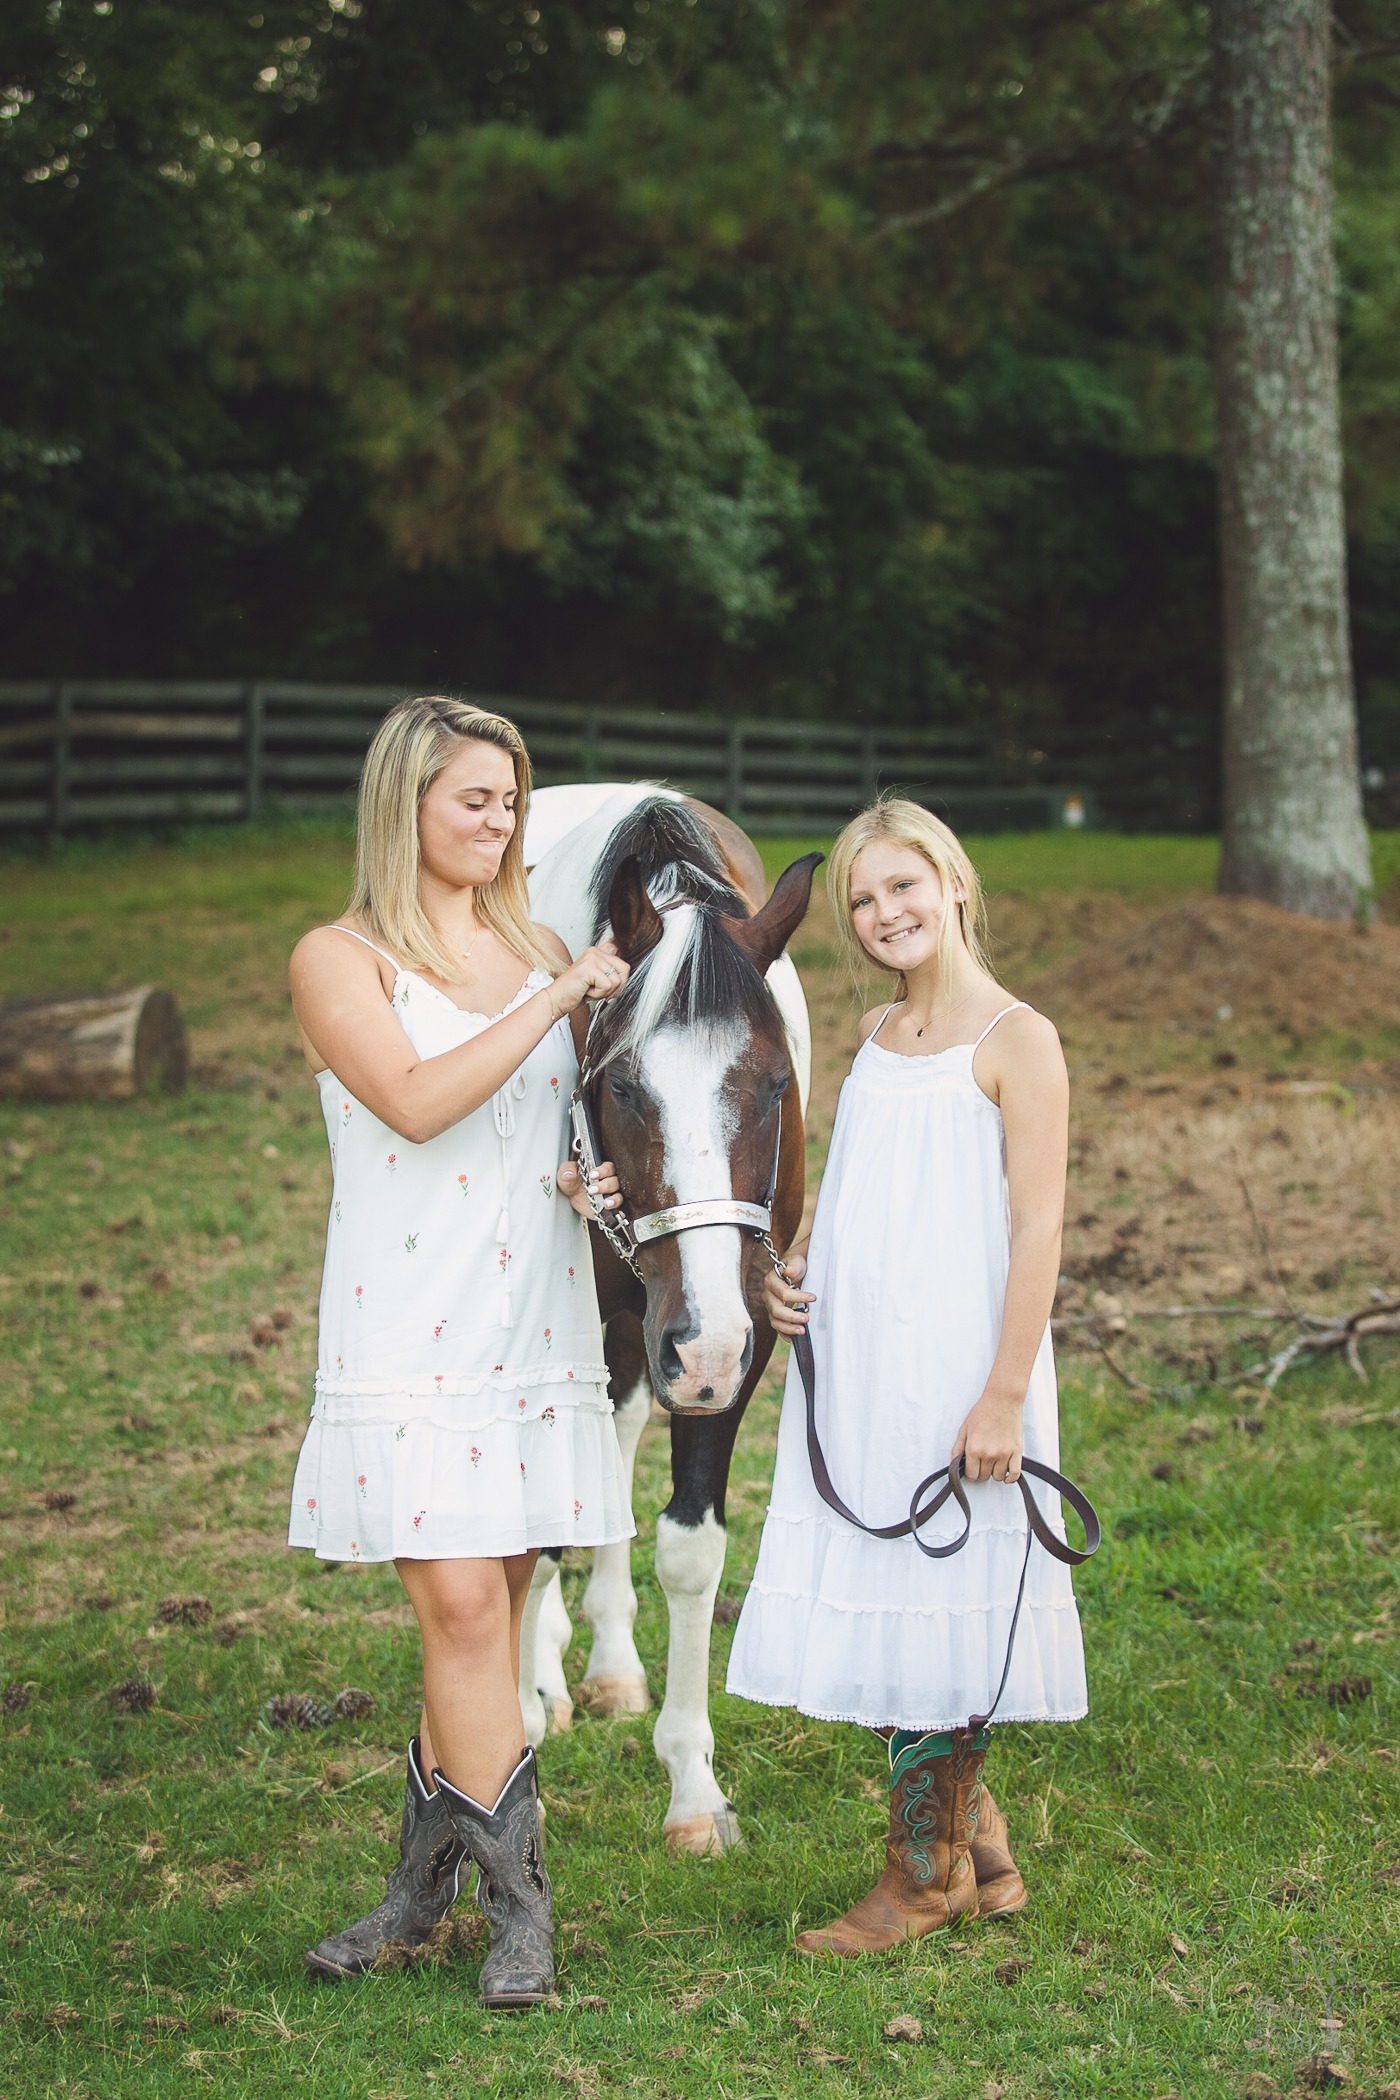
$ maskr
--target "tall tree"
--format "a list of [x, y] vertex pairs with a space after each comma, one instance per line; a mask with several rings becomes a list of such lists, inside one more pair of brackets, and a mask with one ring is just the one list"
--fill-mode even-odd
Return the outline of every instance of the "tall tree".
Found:
[[1260, 897], [1294, 911], [1345, 920], [1368, 908], [1372, 885], [1369, 845], [1362, 815], [1347, 602], [1332, 206], [1330, 111], [1330, 11], [1328, 0], [1213, 0], [1217, 189], [1216, 385], [1225, 645], [1223, 891]]

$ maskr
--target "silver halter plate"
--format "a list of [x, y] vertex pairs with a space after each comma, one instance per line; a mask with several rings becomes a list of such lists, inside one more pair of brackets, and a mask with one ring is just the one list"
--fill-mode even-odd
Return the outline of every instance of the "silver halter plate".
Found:
[[771, 1242], [772, 1202], [776, 1188], [781, 1140], [781, 1102], [778, 1113], [778, 1130], [766, 1204], [756, 1204], [728, 1197], [679, 1202], [631, 1220], [622, 1205], [609, 1211], [604, 1200], [593, 1193], [592, 1185], [599, 1162], [585, 1092], [594, 1074], [583, 1071], [571, 1098], [572, 1151], [579, 1164], [593, 1217], [612, 1248], [641, 1281], [637, 1252], [639, 1245], [707, 1225], [734, 1225], [755, 1232], [777, 1267], [780, 1262]]

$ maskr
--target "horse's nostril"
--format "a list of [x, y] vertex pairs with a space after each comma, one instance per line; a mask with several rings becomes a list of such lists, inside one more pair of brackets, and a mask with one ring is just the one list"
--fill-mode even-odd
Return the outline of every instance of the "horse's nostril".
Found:
[[658, 1352], [658, 1366], [662, 1376], [668, 1384], [678, 1381], [683, 1376], [683, 1366], [676, 1347], [677, 1329], [671, 1328], [663, 1331]]

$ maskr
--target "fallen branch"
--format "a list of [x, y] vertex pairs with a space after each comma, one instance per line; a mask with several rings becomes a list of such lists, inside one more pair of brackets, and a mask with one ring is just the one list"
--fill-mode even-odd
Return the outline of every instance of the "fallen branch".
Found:
[[1400, 1334], [1400, 1300], [1382, 1302], [1348, 1315], [1329, 1318], [1317, 1315], [1298, 1315], [1308, 1328], [1272, 1358], [1240, 1374], [1244, 1379], [1262, 1377], [1264, 1385], [1271, 1391], [1289, 1368], [1305, 1355], [1319, 1356], [1335, 1350], [1343, 1354], [1350, 1370], [1363, 1383], [1369, 1380], [1359, 1350], [1360, 1339], [1373, 1334]]
[[[1125, 1326], [1133, 1320], [1198, 1318], [1218, 1316], [1289, 1322], [1304, 1330], [1275, 1355], [1248, 1368], [1204, 1381], [1209, 1386], [1226, 1386], [1259, 1379], [1272, 1391], [1285, 1373], [1302, 1358], [1340, 1351], [1357, 1380], [1369, 1382], [1359, 1346], [1365, 1336], [1400, 1333], [1400, 1299], [1388, 1300], [1377, 1291], [1370, 1306], [1345, 1315], [1320, 1314], [1289, 1308], [1262, 1308], [1231, 1305], [1188, 1305], [1130, 1310], [1111, 1317]], [[1153, 1386], [1137, 1378], [1116, 1359], [1105, 1338], [1106, 1316], [1089, 1313], [1052, 1319], [1052, 1331], [1075, 1327], [1089, 1329], [1088, 1339], [1114, 1376], [1129, 1390], [1149, 1398], [1179, 1398], [1184, 1390], [1180, 1385]]]

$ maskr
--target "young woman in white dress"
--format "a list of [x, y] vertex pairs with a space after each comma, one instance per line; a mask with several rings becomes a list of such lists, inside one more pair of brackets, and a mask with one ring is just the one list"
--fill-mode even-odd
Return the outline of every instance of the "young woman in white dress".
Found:
[[[876, 1729], [890, 1741], [890, 1817], [885, 1871], [876, 1887], [835, 1923], [799, 1936], [804, 1952], [852, 1955], [892, 1947], [968, 1913], [1005, 1914], [1027, 1901], [1001, 1815], [980, 1780], [990, 1732], [967, 1724], [993, 1707], [1007, 1657], [1026, 1541], [1018, 1479], [1023, 1455], [1058, 1466], [1057, 1394], [1049, 1322], [1059, 1269], [1067, 1146], [1068, 1077], [1054, 1025], [998, 986], [982, 959], [980, 884], [964, 850], [944, 824], [916, 804], [890, 799], [855, 818], [832, 849], [828, 889], [848, 952], [894, 975], [897, 998], [863, 1017], [860, 1048], [842, 1093], [809, 1245], [798, 1245], [766, 1286], [772, 1324], [790, 1337], [808, 1328], [816, 1366], [816, 1420], [832, 1483], [866, 1525], [897, 1523], [922, 1477], [961, 1455], [972, 1515], [968, 1544], [949, 1559], [929, 1559], [911, 1538], [871, 1539], [833, 1511], [814, 1486], [798, 1366], [789, 1365], [772, 1495], [756, 1570], [736, 1632], [727, 1687], [738, 1695]], [[1034, 1549], [997, 1720], [1073, 1720], [1087, 1712], [1081, 1633], [1067, 1566]], [[923, 1532], [930, 1545], [955, 1535], [960, 1520], [952, 1503]], [[1056, 1498], [1039, 1493], [1055, 1534], [1063, 1536]]]
[[[336, 1560], [394, 1561], [422, 1631], [424, 1696], [420, 1735], [410, 1744], [400, 1856], [381, 1904], [307, 1954], [311, 1967], [338, 1978], [367, 1970], [386, 1941], [421, 1943], [452, 1906], [464, 1866], [475, 1860], [492, 1939], [479, 1988], [491, 2005], [538, 2003], [552, 1988], [550, 1887], [541, 1862], [534, 1753], [523, 1749], [518, 1691], [520, 1618], [540, 1548], [615, 1542], [634, 1530], [613, 1423], [579, 1176], [568, 1162], [568, 1110], [587, 1002], [619, 991], [628, 968], [605, 944], [571, 959], [555, 934], [530, 922], [521, 847], [531, 771], [520, 733], [506, 719], [446, 698], [408, 699], [389, 713], [369, 748], [359, 794], [355, 891], [343, 921], [308, 933], [291, 958], [291, 990], [305, 1055], [319, 1086], [333, 1165], [314, 1404], [294, 1483], [290, 1543]], [[598, 1186], [610, 1196], [616, 1179], [603, 1167]]]

